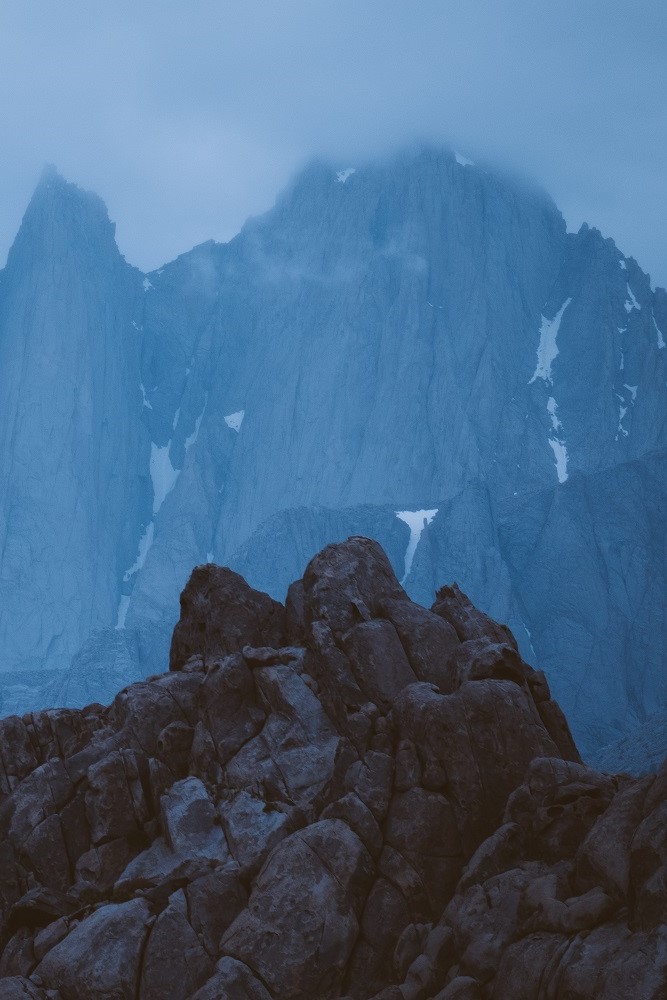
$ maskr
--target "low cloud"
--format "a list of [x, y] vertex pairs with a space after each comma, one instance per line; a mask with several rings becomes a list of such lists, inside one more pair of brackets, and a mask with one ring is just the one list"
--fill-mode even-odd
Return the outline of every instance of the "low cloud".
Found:
[[667, 127], [663, 96], [667, 91], [667, 9], [661, 0], [634, 5], [616, 0], [565, 0], [549, 5], [527, 0], [470, 0], [467, 4], [432, 0], [372, 2], [365, 0], [251, 0], [130, 3], [120, 0], [106, 9], [80, 0], [4, 0], [0, 13], [0, 255], [3, 260], [44, 161], [53, 161], [67, 177], [102, 194], [116, 223], [119, 245], [130, 261], [148, 270], [207, 238], [228, 239], [248, 216], [266, 210], [294, 171], [312, 156], [326, 156], [345, 166], [420, 138], [445, 143], [538, 180], [553, 195], [572, 229], [587, 221], [611, 236], [662, 284], [667, 283]]

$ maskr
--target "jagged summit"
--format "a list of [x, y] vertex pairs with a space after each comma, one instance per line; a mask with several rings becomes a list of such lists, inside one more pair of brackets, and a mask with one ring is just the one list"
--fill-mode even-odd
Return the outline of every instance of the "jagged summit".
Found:
[[125, 562], [121, 549], [134, 548], [134, 526], [127, 538], [127, 518], [141, 517], [148, 500], [140, 476], [149, 454], [147, 435], [140, 425], [141, 396], [134, 377], [139, 368], [140, 346], [132, 320], [141, 291], [141, 275], [125, 263], [115, 243], [114, 229], [101, 198], [66, 181], [49, 167], [36, 188], [9, 256], [0, 291], [0, 458], [4, 472], [0, 482], [0, 643], [3, 670], [48, 670], [69, 663], [93, 627], [109, 623], [117, 609], [118, 559]]
[[100, 255], [109, 255], [114, 259], [120, 256], [115, 240], [115, 224], [110, 221], [105, 203], [98, 195], [65, 180], [52, 164], [45, 166], [25, 213], [16, 239], [8, 254], [7, 269], [26, 269], [35, 260], [53, 261], [54, 257], [70, 254], [78, 255], [88, 261], [89, 266], [98, 267]]
[[54, 163], [49, 162], [44, 165], [38, 181], [38, 186], [45, 184], [66, 183], [64, 178], [60, 173], [58, 169]]
[[663, 669], [667, 647], [664, 465], [667, 439], [667, 295], [652, 291], [647, 276], [595, 230], [567, 234], [559, 212], [545, 195], [449, 152], [425, 147], [376, 163], [321, 163], [306, 169], [274, 207], [226, 244], [205, 244], [146, 276], [129, 267], [117, 253], [111, 224], [98, 200], [58, 179], [37, 191], [0, 286], [0, 466], [8, 472], [0, 483], [0, 696], [6, 711], [88, 699], [92, 664], [99, 663], [98, 677], [145, 676], [159, 669], [168, 651], [177, 600], [192, 566], [210, 559], [229, 565], [276, 597], [325, 542], [361, 533], [381, 540], [409, 595], [430, 605], [435, 586], [457, 579], [481, 608], [508, 621], [524, 654], [546, 670], [587, 753], [638, 729], [666, 703]]
[[170, 671], [122, 690], [107, 709], [54, 710], [0, 722], [0, 997], [4, 1000], [110, 997], [132, 1000], [458, 1000], [663, 998], [667, 987], [664, 857], [665, 770], [642, 781], [602, 774], [583, 766], [544, 676], [523, 662], [511, 632], [477, 610], [457, 587], [443, 587], [430, 611], [409, 600], [378, 543], [357, 536], [323, 549], [290, 588], [285, 606], [254, 590], [230, 569], [210, 564], [196, 567], [181, 597], [181, 617], [173, 638]]

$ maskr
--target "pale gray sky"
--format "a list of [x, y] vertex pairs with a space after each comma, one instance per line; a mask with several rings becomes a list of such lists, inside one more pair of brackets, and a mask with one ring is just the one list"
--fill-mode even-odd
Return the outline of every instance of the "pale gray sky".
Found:
[[667, 284], [667, 5], [665, 0], [217, 0], [116, 0], [108, 5], [88, 0], [2, 0], [0, 11], [0, 264], [4, 259], [43, 164], [52, 161], [67, 178], [96, 191], [106, 200], [123, 254], [142, 269], [150, 269], [210, 237], [223, 241], [236, 233], [247, 216], [265, 210], [294, 171], [313, 155], [328, 155], [344, 166], [420, 138], [438, 141], [535, 178], [552, 194], [572, 229], [587, 221], [611, 237], [662, 285]]

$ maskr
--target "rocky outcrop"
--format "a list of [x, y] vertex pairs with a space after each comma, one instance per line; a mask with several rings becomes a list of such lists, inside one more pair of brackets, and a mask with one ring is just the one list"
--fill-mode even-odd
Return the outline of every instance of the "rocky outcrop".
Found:
[[209, 659], [240, 651], [244, 645], [281, 647], [285, 642], [285, 608], [265, 594], [255, 591], [237, 574], [228, 569], [208, 564], [195, 569], [181, 596], [181, 616], [173, 634], [170, 653], [170, 670], [178, 670], [194, 654], [202, 655], [205, 665]]
[[[414, 147], [340, 177], [341, 164], [319, 162], [303, 170], [266, 215], [250, 220], [229, 244], [204, 243], [146, 276], [127, 264], [117, 249], [112, 222], [100, 200], [47, 171], [31, 201], [0, 282], [0, 714], [111, 701], [119, 687], [164, 670], [181, 594], [193, 564], [219, 562], [241, 574], [254, 587], [282, 601], [288, 585], [325, 544], [359, 534], [379, 540], [411, 599], [428, 605], [441, 583], [463, 578], [473, 603], [512, 628], [524, 657], [546, 669], [585, 757], [634, 733], [667, 705], [663, 668], [667, 658], [667, 346], [667, 295], [610, 241], [586, 226], [572, 234], [546, 194], [484, 166], [458, 162], [453, 150]], [[646, 741], [664, 744], [664, 727], [651, 728]], [[427, 529], [417, 515], [426, 507]]]
[[441, 589], [431, 612], [409, 601], [378, 543], [354, 536], [317, 554], [290, 592], [286, 608], [252, 590], [235, 573], [208, 565], [196, 569], [181, 599], [181, 618], [172, 642], [171, 671], [123, 689], [111, 705], [11, 717], [0, 723], [0, 1000], [54, 1000], [195, 998], [199, 1000], [542, 1000], [663, 998], [667, 987], [667, 769], [639, 780], [597, 772], [583, 765], [544, 676], [523, 662], [510, 631], [477, 610], [457, 587]]
[[22, 682], [30, 687], [29, 673], [68, 664], [93, 629], [116, 624], [120, 578], [136, 558], [136, 527], [149, 521], [152, 500], [147, 472], [151, 453], [151, 438], [142, 420], [141, 394], [136, 376], [140, 366], [141, 346], [135, 315], [142, 298], [142, 275], [123, 260], [115, 243], [115, 230], [99, 197], [66, 183], [52, 168], [46, 170], [30, 203], [0, 279], [0, 461], [4, 470], [0, 485], [0, 671], [28, 671]]

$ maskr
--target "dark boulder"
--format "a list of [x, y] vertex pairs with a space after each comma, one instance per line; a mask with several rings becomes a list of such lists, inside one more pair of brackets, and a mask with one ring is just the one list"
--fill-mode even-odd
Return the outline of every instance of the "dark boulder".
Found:
[[436, 592], [436, 600], [431, 610], [451, 624], [461, 642], [477, 639], [482, 639], [492, 643], [508, 643], [516, 649], [517, 645], [512, 633], [506, 625], [495, 622], [474, 606], [467, 596], [462, 591], [455, 582], [452, 586], [443, 586]]
[[170, 653], [170, 670], [180, 670], [193, 655], [202, 655], [205, 664], [211, 659], [240, 651], [244, 645], [259, 646], [282, 646], [286, 640], [285, 608], [264, 593], [253, 590], [243, 578], [229, 569], [207, 564], [195, 568], [181, 596], [181, 616], [173, 634]]
[[361, 537], [352, 537], [345, 542], [327, 546], [308, 563], [303, 579], [305, 620], [308, 626], [314, 621], [325, 621], [337, 640], [354, 625], [380, 615], [383, 602], [390, 600], [410, 601], [398, 582], [387, 556], [377, 542]]
[[583, 765], [545, 677], [522, 661], [510, 632], [476, 609], [456, 586], [440, 589], [433, 612], [409, 602], [377, 543], [354, 537], [322, 551], [290, 589], [286, 610], [226, 569], [197, 567], [186, 588], [172, 646], [172, 672], [126, 687], [107, 709], [46, 713], [0, 724], [0, 1000], [167, 1000], [502, 1000], [664, 998], [667, 988], [667, 769], [641, 780], [605, 775]]

